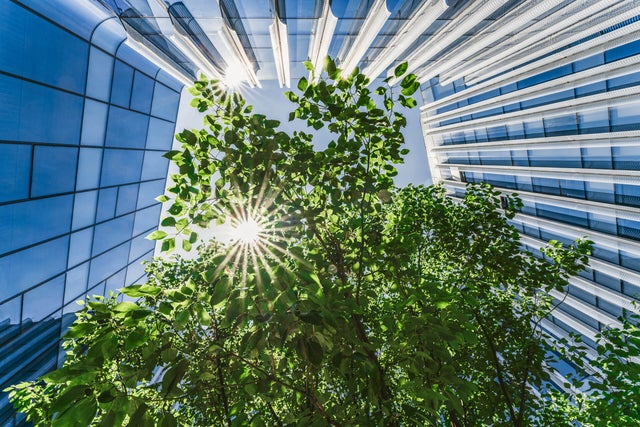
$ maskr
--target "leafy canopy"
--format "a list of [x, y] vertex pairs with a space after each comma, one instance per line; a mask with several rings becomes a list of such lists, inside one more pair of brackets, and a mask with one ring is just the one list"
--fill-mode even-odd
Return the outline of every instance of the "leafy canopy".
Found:
[[[441, 186], [394, 188], [395, 167], [406, 153], [402, 131], [407, 121], [395, 106], [414, 107], [418, 82], [403, 63], [394, 72], [401, 79], [399, 94], [385, 85], [371, 91], [368, 79], [357, 70], [345, 77], [330, 58], [325, 63], [327, 78], [313, 84], [302, 77], [295, 92], [285, 94], [293, 106], [289, 119], [303, 122], [309, 130], [288, 134], [278, 130], [279, 123], [253, 111], [238, 94], [226, 93], [219, 83], [201, 78], [191, 90], [194, 106], [206, 114], [204, 130], [183, 130], [177, 137], [183, 148], [165, 154], [179, 167], [172, 186], [158, 199], [169, 206], [161, 228], [148, 237], [162, 241], [162, 250], [169, 253], [177, 246], [198, 252], [192, 260], [176, 256], [157, 259], [147, 265], [148, 282], [124, 288], [120, 294], [88, 300], [64, 339], [67, 356], [64, 366], [37, 381], [12, 387], [12, 401], [37, 425], [70, 426], [206, 426], [445, 425], [449, 426], [510, 425], [569, 425], [577, 417], [588, 423], [587, 413], [560, 393], [544, 392], [549, 376], [544, 366], [551, 356], [539, 324], [553, 308], [548, 290], [566, 291], [567, 279], [585, 265], [590, 242], [581, 240], [569, 248], [553, 242], [544, 251], [546, 261], [521, 250], [517, 232], [507, 223], [521, 205], [517, 197], [503, 196], [486, 185], [469, 186], [463, 200], [448, 198]], [[237, 227], [250, 223], [254, 234], [248, 238], [198, 243], [202, 229], [214, 223]], [[323, 150], [314, 146], [314, 131], [325, 127], [333, 137]], [[622, 367], [606, 365], [619, 374]]]

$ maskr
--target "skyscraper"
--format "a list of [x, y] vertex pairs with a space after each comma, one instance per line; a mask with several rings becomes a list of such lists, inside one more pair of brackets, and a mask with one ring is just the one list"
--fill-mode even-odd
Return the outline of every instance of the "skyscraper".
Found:
[[[152, 257], [154, 245], [143, 238], [158, 225], [160, 205], [153, 199], [164, 190], [168, 163], [161, 155], [171, 147], [182, 89], [202, 72], [212, 77], [258, 86], [271, 79], [286, 87], [308, 73], [301, 62], [309, 59], [318, 68], [328, 53], [348, 72], [357, 66], [372, 78], [385, 77], [387, 71], [405, 59], [422, 84], [422, 125], [432, 176], [456, 197], [464, 193], [464, 182], [490, 182], [502, 191], [519, 193], [525, 206], [512, 223], [522, 232], [524, 246], [533, 251], [552, 239], [568, 242], [585, 234], [596, 242], [590, 268], [571, 281], [568, 295], [553, 295], [563, 302], [544, 326], [558, 338], [577, 331], [591, 345], [596, 333], [632, 307], [640, 286], [640, 2], [625, 0], [174, 0], [6, 0], [0, 3], [0, 151], [5, 162], [0, 178], [0, 387], [39, 375], [59, 363], [57, 341], [84, 294], [102, 294], [139, 280], [144, 274], [140, 262]], [[13, 413], [4, 395], [0, 397], [0, 424], [14, 425]]]

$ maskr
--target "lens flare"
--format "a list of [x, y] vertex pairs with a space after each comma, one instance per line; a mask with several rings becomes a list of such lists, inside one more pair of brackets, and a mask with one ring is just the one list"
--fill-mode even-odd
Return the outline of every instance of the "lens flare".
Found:
[[261, 233], [264, 231], [264, 227], [260, 224], [256, 222], [253, 218], [250, 217], [245, 220], [240, 222], [233, 228], [232, 235], [232, 239], [237, 240], [243, 244], [250, 245], [254, 245], [258, 242], [261, 237]]

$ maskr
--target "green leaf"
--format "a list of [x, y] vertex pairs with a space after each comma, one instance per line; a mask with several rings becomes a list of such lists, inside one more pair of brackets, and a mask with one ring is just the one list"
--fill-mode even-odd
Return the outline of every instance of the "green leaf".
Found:
[[306, 78], [305, 77], [301, 77], [298, 82], [297, 86], [299, 90], [304, 91], [306, 90], [308, 86], [308, 82]]
[[140, 309], [141, 307], [134, 303], [129, 301], [123, 301], [112, 308], [116, 312], [129, 312], [131, 311]]
[[394, 74], [396, 78], [398, 78], [402, 76], [406, 72], [408, 68], [408, 63], [406, 62], [404, 62], [400, 64], [394, 69]]
[[157, 230], [153, 232], [146, 237], [149, 240], [159, 240], [164, 239], [167, 235], [168, 234], [164, 231], [160, 230]]
[[[165, 217], [161, 222], [161, 224], [162, 226], [171, 227], [175, 226], [176, 222], [175, 218], [173, 217]], [[166, 233], [165, 234], [166, 236]]]

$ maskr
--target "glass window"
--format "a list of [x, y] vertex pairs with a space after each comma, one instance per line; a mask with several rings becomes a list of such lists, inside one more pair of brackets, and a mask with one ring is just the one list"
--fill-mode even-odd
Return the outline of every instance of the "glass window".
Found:
[[617, 219], [618, 227], [618, 234], [624, 237], [636, 240], [640, 240], [640, 221], [634, 221], [626, 219], [619, 218]]
[[640, 170], [640, 149], [636, 146], [625, 146], [621, 147], [612, 147], [613, 165], [615, 169], [636, 170]]
[[[637, 299], [640, 299], [640, 284], [628, 282], [623, 280], [622, 283], [622, 292], [626, 295], [633, 297]], [[0, 309], [1, 311], [1, 306]]]
[[542, 119], [530, 119], [524, 122], [525, 134], [526, 138], [540, 138], [545, 136], [543, 123]]
[[640, 271], [640, 257], [637, 256], [637, 254], [633, 254], [622, 250], [620, 250], [620, 264], [624, 267], [637, 271]]
[[517, 175], [515, 176], [517, 189], [523, 191], [533, 191], [531, 177], [527, 176], [523, 176]]
[[106, 145], [112, 147], [143, 148], [145, 147], [148, 123], [149, 117], [145, 115], [116, 107], [111, 107], [109, 117], [106, 140]]
[[154, 250], [155, 246], [155, 241], [153, 241], [146, 239], [146, 232], [137, 237], [132, 240], [131, 245], [129, 257], [129, 262], [133, 261], [139, 258], [146, 253]]
[[123, 186], [118, 189], [118, 194], [116, 212], [116, 216], [119, 216], [123, 214], [128, 213], [135, 210], [138, 192], [139, 184], [131, 184], [133, 185]]
[[153, 98], [154, 81], [150, 78], [136, 70], [134, 77], [132, 95], [131, 104], [131, 108], [144, 113], [149, 114], [151, 107], [152, 98]]
[[133, 68], [118, 60], [116, 60], [113, 73], [113, 81], [111, 89], [111, 103], [125, 108], [129, 108], [132, 85], [133, 77]]
[[117, 199], [117, 195], [118, 189], [115, 187], [112, 188], [102, 189], [99, 191], [99, 195], [97, 209], [96, 222], [101, 222], [114, 217]]
[[162, 152], [156, 151], [145, 151], [144, 158], [141, 180], [164, 179], [167, 175], [169, 164], [169, 160], [164, 157]]
[[567, 115], [550, 117], [544, 119], [545, 132], [547, 136], [552, 136], [569, 135], [578, 134], [577, 129], [576, 114], [571, 114]]
[[[24, 81], [21, 83], [22, 87], [20, 115], [20, 121], [23, 125], [19, 127], [19, 141], [56, 143], [57, 144], [78, 144], [80, 139], [80, 131], [83, 112], [83, 98], [58, 90]], [[13, 122], [12, 127], [17, 125]]]
[[133, 234], [134, 236], [138, 235], [142, 233], [146, 233], [150, 232], [152, 228], [156, 228], [159, 223], [160, 214], [161, 210], [161, 205], [158, 203], [147, 208], [140, 210], [135, 213], [135, 224], [133, 230]]
[[114, 64], [114, 58], [95, 47], [91, 47], [89, 62], [88, 79], [87, 81], [86, 96], [98, 99], [102, 101], [108, 102], [111, 89], [112, 79], [112, 75]]
[[34, 322], [40, 321], [51, 314], [62, 306], [64, 287], [64, 275], [61, 275], [24, 294], [23, 311], [23, 319], [30, 319]]
[[141, 209], [150, 205], [158, 203], [155, 198], [164, 193], [165, 187], [165, 180], [150, 181], [146, 182], [140, 184], [140, 190], [138, 196], [137, 209]]
[[638, 40], [607, 50], [605, 53], [606, 62], [608, 63], [634, 55], [640, 53], [640, 40]]
[[167, 151], [171, 149], [174, 137], [174, 131], [175, 127], [174, 123], [152, 117], [149, 119], [149, 127], [147, 137], [146, 148], [151, 149], [155, 149]]
[[75, 232], [71, 234], [70, 247], [69, 251], [68, 266], [74, 266], [90, 258], [93, 236], [93, 228], [88, 228]]
[[104, 154], [101, 181], [101, 186], [106, 186], [126, 184], [139, 181], [141, 173], [143, 157], [144, 152], [139, 150], [106, 149]]
[[[19, 325], [21, 321], [21, 313], [22, 299], [20, 295], [8, 301], [0, 304], [0, 333], [6, 339], [16, 335], [19, 333], [19, 329], [12, 325]], [[7, 331], [11, 328], [12, 332]]]
[[[67, 255], [69, 238], [65, 236], [12, 254], [4, 257], [0, 258], [0, 301], [8, 298], [20, 292], [37, 283], [63, 272], [66, 268]], [[37, 265], [39, 268], [32, 268]]]
[[126, 279], [126, 284], [127, 286], [137, 283], [135, 282], [144, 281], [140, 279], [145, 275], [144, 267], [141, 263], [142, 260], [136, 261], [130, 264], [127, 270]]
[[589, 200], [607, 203], [614, 203], [614, 186], [612, 183], [600, 182], [596, 182], [586, 181], [585, 184], [586, 196], [587, 200]]
[[80, 153], [77, 178], [76, 187], [76, 191], [91, 189], [99, 187], [101, 163], [102, 161], [102, 149], [86, 148], [81, 148]]
[[572, 210], [556, 206], [548, 205], [537, 203], [538, 215], [541, 217], [582, 227], [587, 227], [588, 222], [586, 213], [584, 212]]
[[596, 305], [597, 301], [596, 296], [574, 285], [570, 284], [568, 286], [569, 294], [570, 294], [580, 299], [585, 302], [594, 306]]
[[516, 139], [520, 139], [524, 138], [525, 135], [524, 130], [524, 126], [522, 122], [517, 122], [513, 123], [509, 123], [507, 126], [508, 135], [510, 140]]
[[[2, 2], [0, 9], [0, 26], [3, 30], [0, 58], [0, 69], [9, 73], [23, 76], [27, 78], [78, 93], [82, 93], [84, 89], [88, 51], [87, 43], [13, 2]], [[26, 50], [29, 54], [25, 55]]]
[[581, 152], [582, 156], [583, 164], [585, 168], [589, 168], [612, 169], [612, 164], [611, 147], [589, 147], [587, 148], [582, 148]]
[[152, 105], [151, 114], [160, 118], [171, 121], [175, 121], [180, 97], [179, 93], [175, 92], [171, 89], [159, 83], [156, 83], [155, 88]]
[[110, 276], [106, 281], [105, 292], [115, 290], [125, 286], [126, 268], [125, 268]]
[[573, 149], [541, 149], [529, 150], [530, 166], [565, 168], [580, 168], [582, 164], [580, 155], [580, 151], [577, 147]]
[[604, 133], [609, 132], [609, 118], [607, 109], [602, 109], [600, 110], [586, 110], [578, 112], [578, 124], [580, 133]]
[[70, 195], [66, 196], [35, 200], [19, 203], [0, 206], [0, 234], [2, 238], [0, 242], [0, 253], [4, 253], [58, 236], [69, 231], [73, 197]]
[[58, 193], [70, 192], [74, 191], [78, 150], [77, 148], [42, 146], [36, 146], [34, 152], [34, 161], [32, 175], [32, 187], [31, 196], [36, 197]]
[[104, 146], [105, 133], [107, 121], [108, 105], [103, 103], [87, 99], [85, 101], [81, 143], [84, 145]]
[[608, 275], [594, 269], [594, 276], [595, 282], [608, 288], [620, 292], [621, 290], [621, 281], [614, 277]]
[[72, 228], [75, 230], [93, 224], [95, 219], [98, 191], [91, 191], [89, 192], [76, 193], [74, 202], [73, 219]]
[[615, 197], [616, 203], [633, 206], [640, 206], [640, 186], [631, 185], [623, 184], [615, 184]]
[[604, 53], [599, 53], [595, 55], [573, 62], [574, 72], [577, 72], [604, 64]]
[[[31, 146], [26, 145], [8, 144], [0, 144], [0, 158], [4, 159], [3, 166], [0, 170], [0, 187], [3, 191], [0, 191], [0, 202], [22, 199], [28, 197], [29, 187], [29, 182], [31, 171]], [[0, 107], [0, 116], [2, 113]]]
[[118, 245], [131, 238], [133, 229], [134, 214], [130, 214], [125, 216], [117, 218], [101, 224], [96, 225], [93, 246], [93, 255], [96, 255], [106, 251], [117, 245]]
[[557, 179], [544, 178], [536, 177], [532, 177], [533, 191], [542, 193], [560, 195], [560, 190], [559, 183]]
[[129, 242], [125, 242], [125, 243], [94, 258], [91, 262], [89, 280], [89, 288], [110, 276], [116, 271], [124, 267], [128, 258], [129, 250]]
[[611, 131], [619, 131], [636, 130], [640, 129], [640, 101], [613, 106], [609, 108], [610, 113]]
[[507, 130], [506, 126], [502, 125], [498, 126], [495, 126], [487, 128], [487, 133], [489, 141], [497, 141], [504, 140], [508, 139], [507, 134]]
[[616, 318], [620, 317], [623, 313], [623, 309], [619, 306], [606, 301], [607, 300], [599, 299], [598, 302], [598, 307], [609, 314]]
[[606, 92], [607, 88], [606, 81], [599, 81], [601, 82], [592, 83], [587, 85], [581, 86], [575, 89], [576, 95], [577, 98]]
[[616, 219], [610, 216], [606, 216], [594, 213], [588, 213], [589, 224], [589, 228], [598, 231], [604, 232], [610, 234], [615, 235], [617, 234], [616, 223]]
[[600, 259], [616, 264], [620, 263], [619, 262], [619, 258], [617, 250], [602, 246], [603, 245], [594, 245], [593, 252], [593, 256]]
[[561, 191], [561, 195], [574, 198], [585, 199], [585, 186], [583, 181], [569, 180], [559, 180], [560, 187]]
[[70, 270], [66, 274], [65, 295], [64, 300], [64, 304], [80, 299], [83, 299], [83, 294], [86, 292], [89, 269], [89, 262], [85, 262], [85, 263]]
[[572, 73], [571, 63], [563, 66], [555, 68], [551, 70], [541, 73], [518, 82], [517, 83], [518, 89], [522, 89], [528, 87], [533, 86], [537, 84], [555, 79]]
[[[0, 74], [0, 140], [15, 141], [19, 140], [20, 124], [20, 102], [22, 95], [22, 91], [23, 81]], [[0, 49], [5, 49], [6, 43], [0, 44]], [[0, 20], [2, 16], [0, 13]]]

